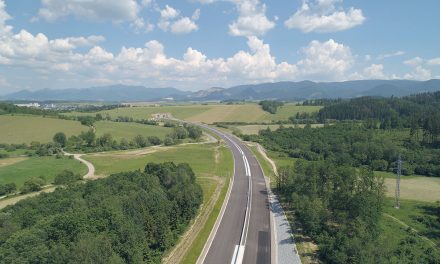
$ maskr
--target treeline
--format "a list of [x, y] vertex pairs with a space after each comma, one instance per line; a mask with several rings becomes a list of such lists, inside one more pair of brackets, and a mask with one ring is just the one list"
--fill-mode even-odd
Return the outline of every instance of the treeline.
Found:
[[88, 182], [84, 184], [75, 184], [63, 189], [58, 188], [55, 192], [22, 201], [0, 211], [0, 263], [160, 263], [164, 253], [174, 245], [178, 238], [186, 229], [191, 219], [195, 216], [202, 201], [202, 190], [195, 180], [195, 175], [189, 165], [169, 163], [157, 164], [146, 164], [145, 170], [117, 174], [104, 179]]
[[440, 92], [415, 95], [401, 98], [381, 98], [365, 97], [342, 101], [325, 107], [320, 110], [317, 117], [320, 122], [324, 122], [329, 119], [338, 120], [361, 120], [368, 121], [371, 128], [391, 129], [392, 128], [411, 128], [414, 132], [418, 129], [423, 129], [424, 133], [424, 140], [430, 143], [436, 142], [440, 133], [440, 99]]
[[53, 116], [57, 116], [59, 112], [51, 110], [46, 110], [30, 107], [23, 107], [17, 106], [13, 104], [0, 102], [0, 115], [5, 114], [25, 114], [32, 115]]
[[260, 101], [259, 104], [262, 108], [263, 110], [272, 114], [274, 114], [277, 112], [278, 108], [283, 106], [284, 104], [283, 102], [270, 100], [263, 100], [265, 101]]
[[304, 129], [298, 128], [288, 128], [282, 127], [275, 131], [267, 130], [261, 130], [259, 136], [249, 137], [247, 139], [260, 141], [267, 148], [271, 150], [284, 152], [291, 157], [304, 159], [310, 161], [328, 160], [338, 165], [344, 165], [356, 167], [363, 166], [369, 166], [372, 170], [383, 171], [393, 171], [396, 167], [395, 162], [401, 154], [404, 160], [403, 174], [408, 175], [417, 174], [440, 177], [440, 149], [423, 148], [418, 142], [408, 141], [403, 146], [399, 146], [379, 134], [380, 131], [365, 128], [356, 124], [337, 124], [320, 128], [311, 128], [307, 125]]

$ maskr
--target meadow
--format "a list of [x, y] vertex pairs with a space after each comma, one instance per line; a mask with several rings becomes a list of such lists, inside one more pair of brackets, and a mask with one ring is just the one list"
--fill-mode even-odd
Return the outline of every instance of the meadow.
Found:
[[[53, 182], [55, 176], [64, 170], [68, 170], [83, 175], [87, 172], [87, 167], [78, 161], [73, 159], [64, 158], [60, 159], [56, 159], [55, 157], [32, 157], [30, 158], [24, 157], [18, 158], [11, 158], [0, 160], [0, 180], [0, 184], [11, 183], [15, 183], [19, 189], [27, 179], [38, 177], [44, 177], [48, 184]], [[5, 165], [1, 165], [3, 162]]]
[[149, 136], [156, 136], [162, 139], [164, 139], [166, 135], [172, 132], [172, 128], [170, 128], [159, 126], [147, 125], [136, 123], [128, 123], [124, 122], [124, 123], [105, 121], [99, 121], [94, 124], [96, 131], [97, 136], [101, 136], [106, 133], [112, 134], [113, 139], [119, 140], [123, 138], [129, 140], [133, 139], [136, 135]]
[[51, 118], [47, 117], [35, 116], [11, 115], [0, 115], [0, 143], [14, 144], [29, 143], [36, 141], [43, 143], [51, 142], [55, 133], [59, 132], [63, 132], [68, 136], [80, 134], [83, 131], [87, 131], [87, 127], [80, 124], [80, 122], [74, 121]]

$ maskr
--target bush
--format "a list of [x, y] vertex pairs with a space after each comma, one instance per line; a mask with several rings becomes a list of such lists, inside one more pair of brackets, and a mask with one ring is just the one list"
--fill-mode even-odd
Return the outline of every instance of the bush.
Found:
[[10, 194], [16, 191], [16, 184], [14, 183], [9, 183], [7, 184], [0, 184], [0, 196], [1, 196], [5, 195]]
[[162, 144], [162, 140], [156, 136], [149, 136], [147, 139], [150, 144], [153, 145], [158, 145]]
[[386, 171], [388, 168], [388, 162], [385, 160], [373, 160], [371, 163], [371, 167], [373, 170], [380, 171]]
[[54, 180], [54, 184], [59, 185], [68, 185], [76, 182], [82, 179], [81, 175], [75, 174], [71, 171], [67, 170], [64, 170], [64, 171], [57, 175]]
[[21, 188], [20, 190], [22, 194], [24, 194], [32, 192], [40, 191], [45, 184], [45, 180], [42, 178], [32, 178], [28, 180], [27, 180]]
[[166, 146], [170, 146], [175, 144], [174, 139], [171, 137], [167, 136], [164, 141], [164, 145]]
[[9, 156], [9, 155], [4, 153], [0, 153], [0, 159], [8, 158]]

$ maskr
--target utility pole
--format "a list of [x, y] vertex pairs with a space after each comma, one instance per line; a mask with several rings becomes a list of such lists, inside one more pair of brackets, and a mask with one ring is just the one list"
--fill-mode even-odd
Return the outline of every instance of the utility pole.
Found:
[[400, 209], [400, 182], [402, 166], [402, 160], [400, 154], [397, 163], [398, 167], [397, 168], [396, 187], [395, 192], [395, 207], [396, 209]]

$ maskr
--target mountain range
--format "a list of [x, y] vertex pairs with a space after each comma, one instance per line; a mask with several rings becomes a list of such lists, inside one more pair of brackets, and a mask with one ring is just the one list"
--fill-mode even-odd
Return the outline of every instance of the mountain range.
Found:
[[118, 85], [95, 87], [80, 89], [65, 89], [61, 90], [47, 89], [34, 91], [24, 90], [6, 95], [0, 98], [2, 100], [45, 101], [103, 101], [122, 102], [145, 101], [209, 101], [232, 100], [262, 100], [266, 99], [283, 100], [296, 100], [326, 98], [351, 98], [365, 96], [376, 96], [381, 97], [402, 96], [419, 93], [436, 91], [440, 90], [440, 80], [433, 79], [428, 81], [392, 80], [364, 80], [340, 82], [313, 82], [309, 81], [295, 82], [282, 82], [255, 84], [235, 86], [230, 88], [215, 87], [195, 92], [184, 91], [174, 88], [147, 88], [143, 86], [134, 86]]

